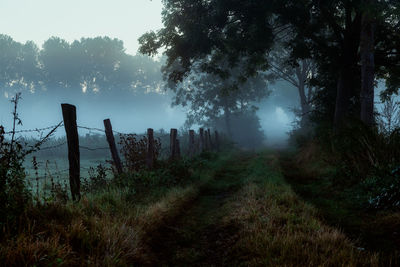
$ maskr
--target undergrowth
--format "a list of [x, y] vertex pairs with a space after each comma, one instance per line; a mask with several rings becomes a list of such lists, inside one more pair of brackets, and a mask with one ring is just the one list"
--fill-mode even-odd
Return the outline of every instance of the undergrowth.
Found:
[[211, 153], [191, 160], [184, 160], [177, 162], [159, 162], [158, 168], [151, 171], [142, 169], [138, 172], [121, 175], [112, 180], [107, 180], [104, 175], [104, 167], [99, 166], [96, 172], [93, 168], [93, 175], [84, 184], [84, 195], [80, 202], [69, 201], [65, 203], [57, 200], [37, 203], [29, 207], [20, 218], [22, 222], [17, 232], [5, 231], [3, 240], [0, 245], [0, 266], [9, 266], [127, 266], [133, 263], [145, 265], [150, 261], [151, 253], [147, 246], [151, 233], [161, 224], [180, 213], [187, 203], [196, 198], [200, 185], [211, 176], [212, 165], [219, 161], [215, 154]]
[[325, 222], [344, 231], [346, 235], [357, 241], [357, 244], [361, 249], [380, 253], [380, 264], [385, 265], [396, 265], [400, 259], [400, 237], [397, 230], [400, 226], [398, 201], [400, 189], [398, 169], [400, 158], [397, 150], [396, 139], [400, 140], [395, 132], [385, 136], [375, 130], [358, 125], [354, 125], [351, 129], [346, 129], [341, 133], [310, 141], [304, 145], [295, 153], [282, 154], [280, 159], [282, 170], [286, 179], [290, 183], [297, 194], [316, 207]]

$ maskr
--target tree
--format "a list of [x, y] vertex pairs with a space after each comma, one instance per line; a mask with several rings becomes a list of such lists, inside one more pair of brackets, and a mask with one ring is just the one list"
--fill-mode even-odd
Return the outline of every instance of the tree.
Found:
[[361, 96], [360, 94], [361, 102], [361, 119], [365, 124], [370, 125], [375, 125], [374, 112], [374, 83], [375, 81], [374, 42], [375, 41], [374, 36], [375, 27], [373, 10], [375, 5], [373, 0], [364, 0], [364, 6], [365, 10], [363, 11], [361, 27], [360, 45], [361, 63]]
[[300, 101], [300, 126], [305, 127], [309, 126], [312, 107], [313, 88], [310, 83], [316, 73], [316, 64], [310, 59], [300, 59], [295, 62], [291, 62], [291, 52], [282, 44], [275, 47], [271, 52], [269, 56], [269, 72], [273, 75], [268, 75], [269, 80], [281, 79], [289, 83], [298, 90]]
[[19, 91], [23, 89], [34, 91], [40, 80], [40, 75], [38, 57], [38, 47], [32, 42], [26, 42], [24, 45], [15, 41], [10, 37], [6, 35], [0, 35], [0, 52], [1, 50], [0, 59], [0, 87], [11, 95], [16, 91]]
[[[362, 118], [360, 114], [367, 114], [368, 119], [362, 119], [369, 124], [373, 119], [373, 86], [374, 78], [373, 71], [377, 74], [377, 78], [392, 80], [395, 74], [395, 65], [399, 66], [399, 62], [386, 57], [396, 51], [395, 44], [399, 44], [397, 29], [399, 18], [398, 1], [373, 1], [366, 5], [367, 1], [357, 0], [315, 1], [311, 0], [305, 5], [301, 5], [296, 1], [289, 1], [284, 7], [290, 10], [282, 10], [280, 17], [284, 23], [290, 23], [295, 29], [297, 36], [296, 41], [292, 46], [296, 53], [303, 54], [305, 50], [311, 51], [312, 58], [318, 63], [318, 74], [316, 78], [323, 81], [326, 85], [319, 86], [328, 90], [336, 90], [334, 117], [334, 123], [338, 127], [346, 121], [346, 117]], [[371, 59], [371, 51], [375, 50], [375, 69], [370, 59], [368, 68], [360, 69], [361, 61], [360, 49], [365, 57]], [[369, 29], [369, 38], [365, 38], [369, 27], [370, 30], [373, 23], [380, 33], [374, 40]], [[327, 79], [336, 80], [336, 88], [326, 87], [332, 85]], [[363, 96], [360, 100], [362, 82], [364, 83]], [[368, 61], [364, 60], [364, 67]], [[362, 42], [360, 36], [364, 37]], [[396, 83], [398, 88], [400, 83]]]
[[[254, 103], [266, 97], [269, 93], [263, 75], [256, 76], [240, 82], [240, 75], [243, 70], [239, 67], [223, 71], [229, 74], [229, 78], [222, 78], [220, 75], [201, 72], [201, 67], [194, 67], [189, 75], [180, 84], [172, 83], [169, 84], [175, 95], [173, 105], [189, 106], [186, 124], [189, 126], [196, 123], [206, 125], [218, 118], [223, 118], [225, 122], [225, 132], [231, 137], [233, 136], [232, 127], [232, 118], [233, 114], [245, 114], [256, 110]], [[226, 67], [230, 64], [226, 63]]]
[[[299, 1], [295, 0], [257, 1], [231, 0], [215, 1], [165, 0], [163, 14], [164, 28], [159, 31], [145, 34], [140, 39], [142, 53], [155, 54], [160, 47], [164, 47], [167, 58], [167, 72], [169, 80], [181, 81], [195, 63], [207, 59], [201, 66], [203, 71], [226, 75], [219, 67], [220, 60], [226, 57], [233, 67], [240, 62], [246, 62], [246, 70], [242, 75], [247, 77], [268, 68], [268, 55], [274, 42], [279, 41], [278, 33], [290, 27], [292, 36], [287, 46], [291, 52], [292, 60], [312, 59], [316, 64], [318, 74], [313, 84], [328, 92], [322, 92], [326, 100], [325, 104], [335, 103], [334, 108], [324, 110], [329, 111], [335, 125], [339, 127], [350, 117], [360, 117], [360, 93], [361, 89], [360, 44], [364, 0], [337, 0], [331, 1], [311, 0]], [[376, 36], [375, 47], [376, 54], [375, 69], [379, 69], [377, 77], [385, 78], [393, 84], [398, 61], [388, 60], [387, 55], [394, 52], [398, 56], [396, 47], [399, 43], [397, 29], [399, 18], [398, 1], [379, 1], [378, 9], [381, 19], [376, 21], [376, 26], [387, 35]], [[168, 67], [176, 63], [181, 67], [173, 69]]]
[[243, 76], [245, 77], [256, 74], [257, 70], [267, 69], [266, 56], [273, 43], [273, 25], [268, 20], [273, 14], [273, 6], [261, 1], [231, 0], [215, 1], [164, 0], [163, 18], [164, 22], [164, 28], [157, 32], [148, 32], [139, 39], [141, 45], [140, 52], [145, 54], [154, 55], [162, 47], [166, 48], [165, 53], [167, 59], [165, 68], [169, 80], [175, 82], [182, 81], [185, 76], [189, 74], [194, 63], [201, 62], [201, 71], [217, 74], [223, 76], [228, 74], [218, 66], [222, 63], [227, 61], [232, 68], [239, 64], [245, 66]]

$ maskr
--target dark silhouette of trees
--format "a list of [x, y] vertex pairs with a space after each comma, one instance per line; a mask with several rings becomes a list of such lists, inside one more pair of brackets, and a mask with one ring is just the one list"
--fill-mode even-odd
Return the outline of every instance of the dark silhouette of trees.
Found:
[[261, 73], [257, 76], [251, 77], [241, 81], [241, 74], [244, 72], [241, 66], [234, 68], [228, 69], [229, 64], [225, 63], [226, 69], [222, 69], [230, 75], [226, 78], [216, 74], [202, 72], [200, 66], [193, 68], [190, 74], [184, 79], [182, 83], [170, 83], [170, 87], [175, 93], [173, 104], [185, 106], [189, 107], [186, 124], [190, 126], [196, 123], [206, 125], [215, 120], [222, 118], [225, 123], [224, 131], [230, 136], [233, 136], [232, 125], [232, 115], [247, 114], [253, 112], [257, 109], [255, 103], [268, 96], [268, 92], [265, 77]]
[[15, 41], [10, 37], [5, 35], [0, 35], [0, 51], [2, 51], [0, 58], [0, 87], [6, 92], [10, 93], [23, 90], [28, 91], [36, 95], [43, 94], [52, 95], [91, 96], [100, 95], [106, 97], [112, 95], [117, 98], [119, 94], [123, 99], [126, 94], [148, 93], [152, 91], [159, 91], [162, 85], [161, 63], [143, 55], [134, 56], [126, 54], [125, 49], [121, 40], [106, 37], [84, 38], [70, 43], [58, 37], [52, 37], [46, 41], [40, 50], [32, 41], [22, 44]]
[[[302, 60], [312, 60], [316, 65], [316, 73], [311, 85], [317, 89], [315, 106], [320, 116], [340, 127], [350, 118], [361, 118], [360, 114], [365, 114], [368, 119], [361, 117], [369, 125], [373, 119], [371, 111], [371, 82], [378, 78], [385, 79], [389, 87], [393, 91], [400, 86], [400, 81], [397, 77], [400, 59], [398, 50], [400, 39], [398, 35], [399, 17], [399, 1], [336, 0], [332, 1], [308, 0], [300, 2], [296, 0], [256, 1], [233, 0], [227, 1], [208, 1], [166, 0], [163, 15], [164, 26], [161, 30], [144, 34], [140, 39], [142, 53], [154, 54], [163, 46], [167, 59], [165, 71], [169, 81], [180, 82], [199, 61], [202, 70], [222, 76], [229, 75], [220, 68], [221, 61], [227, 58], [231, 68], [240, 63], [246, 66], [243, 76], [247, 77], [269, 68], [268, 56], [274, 43], [284, 40], [284, 45], [288, 49], [293, 64]], [[377, 33], [372, 40], [370, 35], [368, 49], [361, 52], [370, 56], [373, 47], [375, 58], [375, 67], [369, 62], [368, 73], [364, 71], [363, 80], [361, 65], [366, 66], [367, 62], [361, 59], [360, 49], [362, 30], [370, 28], [372, 21]], [[361, 83], [365, 85], [363, 93], [364, 104], [361, 106]], [[374, 16], [367, 20], [370, 10], [374, 10]], [[371, 70], [371, 67], [375, 69], [375, 76]]]

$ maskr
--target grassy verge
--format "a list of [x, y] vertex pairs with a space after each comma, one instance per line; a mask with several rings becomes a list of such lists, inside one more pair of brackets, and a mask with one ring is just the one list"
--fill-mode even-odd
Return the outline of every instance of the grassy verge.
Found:
[[230, 212], [225, 218], [225, 223], [238, 225], [240, 226], [236, 243], [231, 249], [227, 258], [232, 260], [228, 263], [233, 266], [375, 266], [379, 264], [379, 258], [377, 254], [360, 251], [344, 234], [337, 230], [324, 224], [318, 217], [317, 210], [299, 198], [285, 181], [278, 166], [278, 161], [275, 156], [266, 153], [258, 156], [249, 165], [245, 186], [226, 204]]
[[321, 154], [317, 147], [311, 148], [309, 147], [295, 155], [281, 155], [280, 160], [281, 166], [287, 182], [290, 183], [295, 192], [300, 196], [308, 203], [312, 204], [318, 211], [318, 213], [325, 223], [332, 226], [343, 230], [345, 234], [355, 241], [357, 246], [364, 250], [379, 253], [380, 257], [380, 264], [385, 265], [391, 265], [395, 266], [399, 264], [400, 256], [400, 236], [398, 232], [400, 225], [400, 213], [388, 210], [377, 211], [372, 209], [365, 205], [368, 201], [365, 197], [365, 190], [363, 191], [360, 184], [350, 183], [342, 178], [338, 173], [336, 167], [324, 162]]
[[[163, 176], [163, 170], [148, 173], [143, 177], [127, 175], [121, 185], [113, 184], [84, 195], [79, 203], [72, 203], [50, 202], [30, 207], [19, 223], [20, 227], [17, 234], [10, 234], [3, 230], [3, 236], [0, 246], [0, 266], [127, 266], [133, 263], [144, 265], [148, 264], [151, 253], [147, 247], [148, 242], [152, 232], [165, 222], [174, 218], [198, 195], [200, 186], [212, 176], [213, 164], [217, 164], [221, 160], [212, 155], [208, 155], [212, 160], [206, 157], [196, 159], [191, 163], [192, 169], [183, 173], [189, 177], [174, 177], [181, 175], [168, 173], [168, 181]], [[133, 188], [128, 179], [134, 179], [137, 184], [138, 180], [146, 179], [146, 186]]]

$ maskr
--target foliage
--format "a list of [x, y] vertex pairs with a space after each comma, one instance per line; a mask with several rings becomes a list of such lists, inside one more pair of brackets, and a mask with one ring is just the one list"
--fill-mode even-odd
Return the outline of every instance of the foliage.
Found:
[[[129, 172], [134, 172], [146, 168], [147, 151], [148, 145], [148, 140], [146, 136], [139, 136], [135, 134], [129, 134], [127, 135], [120, 135], [120, 139], [119, 143], [121, 146], [121, 153], [125, 160], [125, 166]], [[154, 139], [154, 160], [156, 161], [161, 151], [161, 143], [159, 139]]]
[[96, 168], [92, 167], [90, 167], [88, 173], [89, 173], [89, 177], [84, 179], [82, 183], [82, 191], [87, 192], [93, 192], [107, 188], [110, 185], [111, 181], [107, 176], [107, 172], [111, 170], [108, 168], [101, 164], [99, 164]]
[[379, 176], [372, 176], [363, 181], [363, 187], [368, 198], [368, 204], [373, 208], [379, 210], [391, 209], [392, 210], [400, 210], [400, 167], [397, 167], [390, 172], [381, 172]]
[[82, 38], [71, 43], [58, 37], [52, 37], [44, 42], [41, 50], [32, 42], [20, 43], [15, 41], [7, 35], [0, 35], [0, 49], [2, 53], [0, 60], [0, 69], [3, 74], [0, 79], [0, 88], [9, 94], [22, 89], [28, 90], [32, 93], [60, 94], [67, 92], [71, 95], [78, 95], [84, 93], [92, 95], [101, 92], [105, 95], [109, 95], [113, 91], [119, 91], [120, 94], [133, 92], [146, 93], [159, 90], [162, 83], [160, 68], [160, 63], [148, 57], [141, 55], [134, 56], [126, 54], [125, 49], [121, 40], [106, 37]]
[[30, 202], [31, 198], [30, 193], [27, 189], [25, 183], [25, 173], [22, 165], [24, 160], [25, 152], [21, 144], [17, 142], [11, 143], [5, 139], [4, 133], [4, 128], [0, 125], [0, 212], [2, 215], [0, 219], [0, 226], [3, 228], [5, 224], [11, 223], [16, 227], [15, 222], [18, 221], [19, 216], [24, 212], [26, 207]]
[[309, 86], [315, 88], [312, 106], [315, 113], [314, 120], [332, 122], [335, 118], [335, 124], [340, 124], [349, 117], [357, 118], [360, 116], [361, 102], [360, 35], [363, 15], [370, 12], [376, 25], [375, 48], [375, 65], [376, 77], [385, 80], [392, 92], [399, 87], [398, 79], [399, 57], [397, 50], [400, 39], [397, 34], [400, 7], [397, 1], [373, 1], [372, 5], [360, 0], [350, 1], [337, 0], [329, 1], [306, 0], [300, 3], [296, 0], [271, 1], [267, 4], [263, 1], [246, 1], [242, 0], [226, 1], [205, 1], [172, 0], [164, 2], [163, 22], [164, 26], [160, 31], [147, 33], [140, 38], [141, 53], [154, 54], [163, 46], [167, 60], [164, 72], [170, 81], [181, 82], [199, 63], [203, 71], [216, 74], [222, 77], [232, 75], [225, 71], [224, 65], [226, 58], [230, 69], [242, 62], [244, 67], [243, 76], [247, 78], [262, 71], [273, 68], [273, 62], [269, 62], [269, 54], [276, 43], [282, 44], [282, 48], [289, 52], [288, 64], [296, 67], [299, 61], [310, 60], [315, 64], [314, 76], [309, 81]]
[[400, 102], [396, 101], [394, 97], [395, 96], [391, 96], [386, 99], [382, 105], [378, 115], [377, 118], [377, 125], [380, 132], [381, 133], [387, 136], [391, 135], [396, 129], [400, 127]]
[[[175, 93], [173, 105], [181, 105], [189, 108], [187, 115], [186, 125], [190, 126], [194, 124], [205, 124], [223, 115], [229, 125], [229, 115], [235, 113], [245, 113], [257, 109], [255, 104], [269, 95], [269, 91], [263, 74], [259, 73], [258, 75], [241, 80], [244, 66], [240, 65], [235, 68], [229, 68], [228, 63], [224, 63], [226, 70], [225, 71], [229, 77], [222, 77], [219, 75], [203, 72], [202, 73], [199, 66], [193, 69], [189, 75], [180, 84], [169, 83], [170, 87]], [[231, 134], [228, 126], [225, 132]]]
[[13, 129], [10, 141], [6, 139], [5, 134], [4, 127], [0, 125], [0, 214], [2, 214], [0, 221], [0, 227], [10, 227], [10, 230], [15, 230], [14, 228], [18, 226], [15, 223], [24, 212], [26, 207], [31, 201], [31, 196], [25, 184], [25, 172], [23, 166], [24, 157], [33, 150], [24, 149], [24, 144], [15, 139], [15, 130], [16, 124], [22, 124], [22, 123], [18, 116], [17, 108], [20, 98], [20, 94], [18, 94], [11, 100], [14, 104], [13, 117]]

